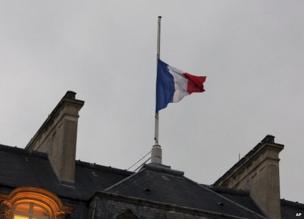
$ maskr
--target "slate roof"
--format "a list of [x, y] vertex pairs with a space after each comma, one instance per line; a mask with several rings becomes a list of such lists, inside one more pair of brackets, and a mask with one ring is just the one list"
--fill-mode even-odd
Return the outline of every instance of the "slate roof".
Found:
[[203, 186], [183, 176], [183, 172], [172, 170], [166, 167], [149, 164], [144, 166], [140, 171], [128, 177], [103, 191], [124, 196], [138, 198], [163, 203], [172, 204], [180, 206], [226, 214], [247, 218], [265, 218], [265, 217], [254, 212], [239, 205], [217, 193], [206, 186]]
[[233, 189], [227, 188], [218, 187], [210, 186], [211, 189], [216, 192], [233, 201], [249, 209], [262, 215], [263, 215], [263, 212], [261, 210], [252, 199], [247, 191]]
[[30, 153], [23, 149], [8, 146], [0, 145], [0, 186], [5, 186], [9, 188], [13, 188], [21, 186], [30, 186], [43, 188], [56, 194], [62, 198], [81, 200], [88, 200], [94, 195], [96, 191], [100, 191], [121, 180], [130, 175], [132, 172], [127, 171], [84, 162], [80, 161], [76, 161], [76, 182], [74, 187], [60, 184], [51, 167], [46, 154], [37, 152]]
[[[124, 170], [89, 163], [81, 161], [76, 161], [76, 182], [74, 187], [60, 184], [52, 170], [46, 154], [38, 152], [29, 152], [20, 148], [0, 145], [0, 186], [2, 193], [4, 188], [12, 189], [22, 186], [30, 186], [43, 188], [56, 194], [63, 199], [68, 200], [85, 203], [89, 203], [89, 201], [97, 191], [102, 191], [128, 197], [132, 197], [156, 202], [197, 209], [254, 219], [265, 218], [262, 212], [250, 197], [248, 192], [232, 189], [202, 185], [192, 181], [184, 176], [183, 172], [170, 169], [169, 167], [149, 164], [144, 166], [139, 172], [135, 173]], [[281, 201], [282, 211], [282, 219], [299, 219], [304, 218], [304, 204], [283, 200]], [[77, 214], [81, 213], [86, 216], [87, 207], [86, 205]], [[302, 214], [297, 216], [297, 213]]]
[[281, 202], [281, 211], [282, 219], [303, 219], [304, 217], [304, 204], [296, 202], [294, 202], [282, 199]]

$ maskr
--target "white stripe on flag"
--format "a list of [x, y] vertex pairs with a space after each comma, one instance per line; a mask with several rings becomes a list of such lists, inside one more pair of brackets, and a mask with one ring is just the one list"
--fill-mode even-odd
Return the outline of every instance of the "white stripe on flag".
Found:
[[168, 65], [168, 69], [169, 71], [172, 75], [174, 79], [175, 92], [174, 93], [172, 102], [176, 103], [177, 102], [178, 102], [186, 96], [190, 94], [187, 91], [187, 85], [188, 81], [184, 76], [182, 71], [173, 67]]

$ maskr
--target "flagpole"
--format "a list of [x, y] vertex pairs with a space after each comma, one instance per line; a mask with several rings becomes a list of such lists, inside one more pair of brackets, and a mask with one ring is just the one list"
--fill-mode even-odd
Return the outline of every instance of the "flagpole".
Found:
[[[158, 16], [158, 23], [157, 40], [157, 63], [160, 58], [160, 42], [161, 38], [160, 40], [161, 28], [161, 16]], [[155, 133], [154, 137], [155, 145], [158, 145], [159, 143], [159, 113], [157, 112], [155, 112]]]
[[[151, 155], [151, 163], [157, 164], [161, 164], [162, 162], [162, 152], [161, 147], [159, 144], [159, 113], [157, 112], [155, 112], [155, 123], [154, 144], [152, 148]], [[160, 59], [160, 45], [161, 37], [160, 39], [161, 31], [161, 16], [158, 16], [158, 21], [157, 40], [157, 62], [158, 64], [158, 59]]]

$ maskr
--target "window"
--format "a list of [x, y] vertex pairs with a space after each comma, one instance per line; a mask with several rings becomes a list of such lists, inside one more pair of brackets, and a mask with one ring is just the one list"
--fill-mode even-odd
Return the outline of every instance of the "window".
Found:
[[50, 214], [47, 209], [43, 208], [43, 207], [36, 204], [29, 202], [31, 203], [21, 203], [16, 206], [15, 207], [13, 210], [13, 218], [16, 219], [50, 219]]
[[[5, 219], [55, 219], [64, 218], [65, 215], [71, 213], [71, 208], [63, 205], [59, 198], [55, 195], [45, 190], [38, 188], [24, 187], [13, 190], [9, 196], [5, 198], [2, 197], [2, 202], [0, 210], [2, 209], [2, 214], [0, 211], [0, 214], [4, 215]], [[0, 215], [1, 219], [3, 218], [3, 216]]]

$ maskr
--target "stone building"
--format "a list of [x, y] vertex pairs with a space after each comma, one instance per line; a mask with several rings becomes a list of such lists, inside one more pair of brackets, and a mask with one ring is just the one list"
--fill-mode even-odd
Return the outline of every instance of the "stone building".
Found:
[[160, 147], [156, 145], [152, 150], [152, 162], [143, 166], [139, 171], [133, 172], [75, 160], [78, 114], [85, 102], [75, 98], [75, 92], [68, 91], [60, 101], [24, 149], [4, 145], [0, 145], [0, 219], [8, 219], [131, 219], [261, 219], [283, 219], [304, 218], [304, 204], [280, 199], [279, 154], [285, 146], [275, 142], [273, 136], [268, 135], [212, 185], [201, 184], [185, 177], [183, 173], [161, 163]]

